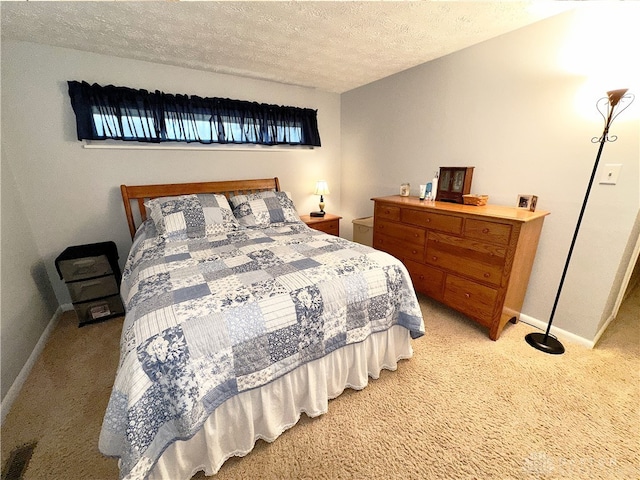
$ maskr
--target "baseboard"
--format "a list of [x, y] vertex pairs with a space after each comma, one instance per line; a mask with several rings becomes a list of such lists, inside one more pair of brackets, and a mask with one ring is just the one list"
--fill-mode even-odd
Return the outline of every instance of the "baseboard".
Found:
[[[561, 337], [573, 343], [576, 343], [584, 346], [590, 349], [594, 348], [596, 341], [588, 340], [572, 333], [556, 327], [552, 326], [550, 330], [550, 334], [556, 337]], [[521, 313], [520, 316], [520, 321], [545, 332], [549, 322], [544, 322], [537, 319]]]
[[593, 341], [593, 345], [595, 346], [599, 340], [602, 335], [609, 326], [612, 321], [616, 318], [613, 313], [608, 317], [608, 318], [603, 325], [599, 330], [596, 335]]
[[50, 335], [59, 321], [66, 305], [58, 308], [44, 330], [29, 357], [3, 399], [0, 406], [0, 425], [2, 425], [12, 405], [16, 399], [34, 365], [42, 352]]

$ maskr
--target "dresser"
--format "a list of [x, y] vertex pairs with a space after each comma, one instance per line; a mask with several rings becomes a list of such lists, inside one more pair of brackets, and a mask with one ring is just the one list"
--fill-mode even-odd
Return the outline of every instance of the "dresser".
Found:
[[405, 264], [414, 283], [415, 289], [455, 309], [487, 328], [491, 339], [496, 341], [508, 321], [517, 322], [524, 299], [544, 219], [550, 212], [525, 210], [512, 207], [489, 205], [477, 206], [438, 202], [420, 201], [418, 197], [395, 196], [374, 198], [374, 248], [390, 253]]
[[117, 249], [114, 242], [100, 242], [100, 243], [72, 246], [65, 249], [56, 259], [55, 264], [61, 279], [65, 281], [68, 290], [79, 321], [79, 326], [123, 315], [124, 309], [120, 296], [119, 286], [121, 279], [121, 274], [118, 263]]
[[322, 232], [337, 236], [339, 236], [339, 221], [343, 217], [327, 213], [321, 217], [313, 217], [309, 215], [301, 215], [300, 219], [309, 226], [309, 227]]

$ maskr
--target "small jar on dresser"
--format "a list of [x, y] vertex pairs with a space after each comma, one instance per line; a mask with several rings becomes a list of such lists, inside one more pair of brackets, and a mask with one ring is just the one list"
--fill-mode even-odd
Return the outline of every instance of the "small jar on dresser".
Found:
[[116, 246], [114, 242], [105, 242], [67, 247], [55, 260], [55, 265], [60, 276], [65, 282], [78, 318], [79, 326], [123, 315], [124, 309], [120, 296], [120, 288], [121, 274], [118, 262], [118, 255]]

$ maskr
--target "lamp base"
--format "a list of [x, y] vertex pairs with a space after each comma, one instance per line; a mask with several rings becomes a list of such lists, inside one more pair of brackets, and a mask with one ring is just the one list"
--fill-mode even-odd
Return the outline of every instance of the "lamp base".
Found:
[[314, 212], [310, 212], [310, 216], [313, 217], [323, 217], [325, 216], [325, 212], [323, 211], [312, 211]]
[[550, 336], [538, 332], [534, 332], [529, 334], [525, 336], [525, 339], [529, 345], [545, 353], [558, 355], [564, 353], [565, 349], [561, 342], [554, 338]]

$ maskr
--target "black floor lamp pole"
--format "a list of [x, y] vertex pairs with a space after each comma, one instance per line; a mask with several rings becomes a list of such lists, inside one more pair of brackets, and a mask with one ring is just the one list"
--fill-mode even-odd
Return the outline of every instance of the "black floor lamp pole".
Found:
[[[614, 141], [618, 138], [614, 136], [610, 138], [608, 133], [610, 125], [620, 112], [627, 108], [635, 97], [632, 94], [626, 95], [627, 89], [621, 89], [608, 92], [606, 97], [599, 100], [596, 104], [605, 121], [604, 129], [601, 137], [593, 137], [592, 142], [600, 144], [591, 175], [584, 198], [561, 278], [550, 316], [545, 334], [538, 332], [531, 333], [525, 336], [526, 343], [539, 350], [551, 354], [560, 354], [564, 353], [565, 349], [561, 342], [554, 337], [549, 335], [556, 310], [570, 262], [590, 193], [597, 170], [605, 142], [610, 141]], [[629, 101], [625, 105], [614, 114], [615, 108], [619, 103], [622, 98]], [[607, 109], [606, 113], [601, 110], [602, 105], [604, 99], [607, 105]]]

